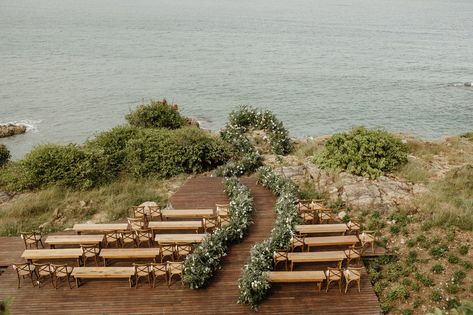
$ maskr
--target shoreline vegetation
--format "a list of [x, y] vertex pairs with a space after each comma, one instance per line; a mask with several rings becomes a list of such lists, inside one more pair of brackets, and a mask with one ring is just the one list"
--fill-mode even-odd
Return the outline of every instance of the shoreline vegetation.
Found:
[[[8, 149], [0, 144], [0, 236], [12, 236], [24, 231], [39, 229], [44, 233], [61, 230], [83, 221], [104, 222], [127, 218], [131, 206], [150, 200], [166, 204], [169, 197], [190, 176], [201, 174], [225, 176], [229, 194], [240, 200], [232, 211], [241, 214], [242, 234], [236, 235], [236, 226], [221, 235], [231, 234], [235, 241], [243, 236], [250, 223], [251, 199], [244, 188], [233, 177], [259, 175], [259, 181], [282, 199], [277, 208], [278, 219], [270, 239], [252, 249], [249, 262], [240, 279], [241, 301], [255, 307], [263, 299], [270, 287], [263, 275], [268, 268], [269, 249], [287, 246], [296, 220], [289, 206], [294, 199], [322, 199], [343, 221], [356, 220], [366, 229], [376, 231], [380, 246], [385, 247], [389, 255], [365, 260], [369, 276], [384, 312], [395, 314], [425, 314], [437, 308], [437, 315], [451, 310], [467, 308], [473, 290], [473, 132], [436, 141], [425, 141], [411, 136], [394, 134], [378, 129], [357, 128], [330, 136], [311, 139], [291, 139], [283, 124], [270, 112], [244, 106], [231, 113], [227, 125], [218, 135], [200, 129], [196, 122], [181, 115], [177, 106], [162, 100], [143, 104], [126, 116], [128, 124], [99, 133], [82, 145], [62, 145], [50, 144], [37, 146], [20, 161], [11, 161]], [[214, 258], [210, 269], [189, 260], [187, 268], [193, 272], [187, 278], [194, 288], [206, 286], [230, 243], [221, 241], [218, 249], [206, 244], [192, 257], [208, 254]], [[358, 199], [378, 198], [379, 203], [354, 203], [349, 191], [356, 191]], [[375, 184], [381, 187], [374, 196], [366, 194]], [[406, 193], [397, 197], [395, 186], [406, 187]]]

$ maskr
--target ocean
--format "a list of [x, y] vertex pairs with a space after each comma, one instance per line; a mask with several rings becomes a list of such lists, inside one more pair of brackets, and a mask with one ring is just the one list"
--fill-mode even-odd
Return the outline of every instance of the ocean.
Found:
[[142, 102], [163, 97], [179, 105], [183, 114], [194, 117], [201, 122], [202, 127], [217, 130], [223, 127], [230, 111], [245, 103], [272, 110], [283, 120], [293, 137], [318, 136], [345, 130], [357, 125], [386, 128], [391, 131], [411, 133], [429, 140], [473, 130], [473, 88], [463, 86], [464, 82], [473, 81], [473, 1], [469, 0], [240, 0], [236, 1], [222, 0], [0, 0], [0, 123], [19, 122], [30, 126], [25, 135], [2, 139], [16, 158], [20, 158], [35, 145], [45, 143], [81, 143], [98, 132], [125, 123], [124, 115]]

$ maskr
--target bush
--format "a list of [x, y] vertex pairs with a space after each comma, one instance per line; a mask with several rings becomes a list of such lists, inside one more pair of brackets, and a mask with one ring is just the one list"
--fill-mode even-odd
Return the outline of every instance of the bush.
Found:
[[77, 146], [72, 144], [66, 145], [59, 145], [50, 144], [38, 146], [25, 156], [24, 160], [20, 161], [28, 183], [28, 188], [39, 188], [54, 185], [77, 189], [88, 189], [104, 183], [110, 180], [113, 176], [110, 171], [105, 160], [99, 156], [98, 152], [90, 151], [86, 151]]
[[134, 176], [140, 177], [143, 176], [155, 175], [159, 177], [170, 177], [182, 173], [198, 173], [210, 170], [226, 162], [229, 157], [229, 152], [228, 148], [221, 140], [198, 128], [189, 127], [176, 130], [154, 129], [143, 129], [138, 138], [129, 141], [126, 150], [126, 157], [128, 168]]
[[169, 105], [164, 98], [162, 101], [152, 101], [148, 104], [143, 104], [139, 106], [125, 117], [129, 124], [136, 127], [151, 128], [179, 129], [189, 123], [186, 118], [180, 115], [177, 105]]
[[387, 299], [390, 301], [394, 301], [399, 299], [406, 300], [410, 295], [407, 288], [403, 285], [401, 285], [391, 290], [387, 295]]
[[407, 162], [407, 146], [403, 144], [400, 140], [384, 130], [376, 129], [370, 130], [363, 127], [358, 127], [347, 133], [341, 133], [333, 135], [326, 143], [324, 149], [320, 154], [316, 156], [314, 162], [323, 168], [335, 170], [342, 170], [354, 174], [372, 178], [376, 178], [393, 169]]
[[95, 136], [95, 138], [86, 142], [86, 148], [98, 151], [106, 160], [109, 167], [116, 173], [124, 169], [124, 164], [126, 157], [126, 148], [127, 144], [131, 139], [135, 139], [140, 134], [140, 129], [132, 126], [117, 126], [108, 131], [102, 132]]
[[439, 301], [442, 299], [442, 296], [440, 291], [436, 289], [434, 289], [431, 294], [431, 300], [434, 301], [438, 302]]
[[469, 248], [470, 247], [466, 244], [463, 244], [459, 246], [458, 250], [460, 254], [464, 256], [468, 254]]
[[7, 163], [11, 157], [10, 152], [4, 144], [0, 144], [0, 167], [1, 167]]
[[431, 271], [436, 274], [438, 274], [442, 273], [445, 269], [441, 264], [434, 264], [436, 265], [432, 266]]

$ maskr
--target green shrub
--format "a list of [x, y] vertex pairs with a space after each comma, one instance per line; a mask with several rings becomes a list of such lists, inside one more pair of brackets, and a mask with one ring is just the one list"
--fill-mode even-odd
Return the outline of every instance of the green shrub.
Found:
[[446, 291], [450, 294], [455, 294], [459, 292], [461, 288], [460, 287], [457, 283], [451, 282], [447, 282], [445, 286]]
[[417, 280], [419, 280], [424, 286], [428, 287], [433, 286], [433, 280], [429, 277], [419, 272], [415, 272], [414, 274]]
[[437, 245], [439, 246], [432, 247], [430, 251], [431, 256], [435, 257], [436, 258], [445, 257], [445, 256], [448, 252], [448, 247], [444, 245]]
[[140, 129], [132, 126], [118, 126], [107, 131], [99, 133], [94, 139], [87, 141], [85, 145], [87, 149], [96, 150], [105, 158], [110, 169], [117, 173], [125, 168], [124, 165], [126, 157], [126, 147], [129, 141], [139, 136]]
[[469, 261], [463, 261], [462, 266], [463, 264], [464, 269], [469, 270], [473, 269], [473, 263]]
[[74, 144], [64, 145], [47, 144], [35, 147], [31, 152], [26, 155], [21, 164], [28, 182], [28, 188], [39, 188], [54, 185], [77, 189], [88, 189], [107, 182], [113, 177], [105, 160], [95, 151], [86, 151]]
[[370, 130], [363, 127], [358, 127], [349, 132], [336, 134], [331, 137], [326, 143], [323, 151], [315, 157], [314, 162], [323, 168], [335, 170], [342, 170], [354, 174], [372, 178], [376, 178], [393, 169], [407, 162], [407, 146], [402, 143], [401, 140], [395, 137], [386, 131], [377, 129]]
[[433, 266], [432, 265], [431, 271], [436, 274], [438, 274], [442, 273], [445, 269], [441, 264], [437, 264]]
[[453, 255], [449, 255], [448, 258], [448, 262], [452, 264], [458, 264], [460, 260], [459, 260], [458, 256]]
[[407, 261], [410, 264], [412, 264], [416, 262], [417, 260], [418, 254], [416, 250], [410, 250], [408, 254]]
[[464, 255], [468, 254], [469, 248], [470, 247], [466, 244], [461, 244], [463, 245], [460, 245], [458, 250], [460, 254], [464, 256]]
[[454, 272], [452, 279], [453, 282], [459, 284], [463, 282], [463, 281], [466, 277], [466, 273], [463, 271], [462, 270]]
[[403, 285], [401, 285], [391, 290], [387, 295], [387, 299], [390, 301], [394, 301], [399, 299], [406, 300], [409, 296], [410, 295], [407, 288]]
[[126, 115], [126, 119], [130, 125], [137, 127], [150, 128], [155, 128], [178, 129], [188, 124], [186, 117], [181, 116], [176, 105], [168, 104], [165, 99], [161, 101], [152, 101], [148, 104], [143, 104], [139, 106], [133, 111]]
[[442, 298], [441, 292], [439, 291], [440, 290], [434, 289], [431, 294], [431, 300], [437, 302], [441, 300]]
[[421, 306], [422, 304], [422, 300], [419, 299], [415, 299], [413, 302], [413, 308], [415, 308], [415, 309]]
[[0, 167], [1, 167], [6, 164], [9, 160], [11, 156], [10, 152], [4, 144], [0, 144]]
[[170, 177], [182, 173], [199, 173], [210, 170], [226, 162], [229, 157], [229, 151], [227, 146], [219, 139], [200, 129], [191, 127], [176, 130], [154, 129], [143, 129], [138, 138], [129, 141], [126, 149], [128, 169], [136, 177], [155, 175], [159, 177]]
[[395, 235], [399, 234], [401, 228], [397, 225], [392, 225], [390, 228], [390, 230], [391, 234]]

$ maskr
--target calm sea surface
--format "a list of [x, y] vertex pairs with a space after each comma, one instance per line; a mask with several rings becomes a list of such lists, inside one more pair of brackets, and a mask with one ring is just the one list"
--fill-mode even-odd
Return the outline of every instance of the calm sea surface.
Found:
[[461, 86], [464, 81], [473, 81], [473, 0], [212, 0], [0, 0], [0, 122], [22, 122], [30, 124], [32, 129], [25, 135], [3, 140], [18, 159], [36, 144], [51, 142], [59, 143], [82, 142], [95, 133], [124, 122], [124, 115], [143, 100], [166, 98], [179, 104], [184, 114], [196, 117], [204, 127], [216, 130], [223, 126], [229, 112], [241, 104], [250, 104], [274, 110], [289, 128], [292, 136], [316, 136], [346, 129], [354, 125], [381, 126], [393, 131], [411, 132], [428, 139], [473, 130], [473, 89]]

